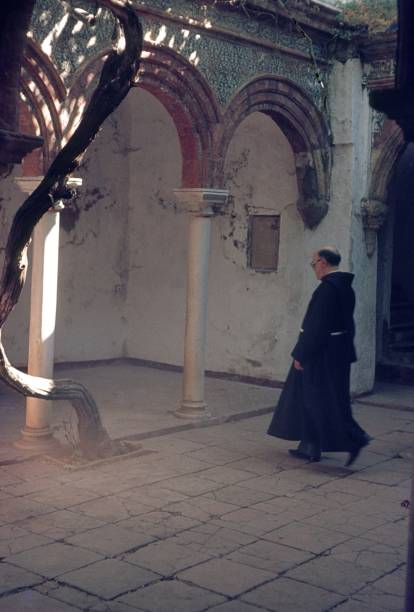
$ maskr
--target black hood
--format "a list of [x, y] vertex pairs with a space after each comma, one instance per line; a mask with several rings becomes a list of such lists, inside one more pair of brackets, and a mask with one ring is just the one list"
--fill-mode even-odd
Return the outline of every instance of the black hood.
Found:
[[353, 273], [339, 271], [335, 271], [326, 275], [322, 279], [323, 282], [327, 282], [334, 285], [339, 291], [341, 288], [348, 289], [352, 284], [354, 277]]
[[344, 321], [345, 329], [353, 329], [354, 326], [353, 321], [353, 313], [355, 305], [355, 295], [352, 286], [354, 275], [350, 273], [337, 271], [324, 276], [321, 281], [334, 287], [339, 296], [341, 305], [341, 309]]
[[351, 286], [355, 275], [347, 272], [337, 271], [328, 274], [322, 278], [322, 282], [326, 282], [334, 286], [343, 299], [346, 299], [346, 296], [349, 295]]

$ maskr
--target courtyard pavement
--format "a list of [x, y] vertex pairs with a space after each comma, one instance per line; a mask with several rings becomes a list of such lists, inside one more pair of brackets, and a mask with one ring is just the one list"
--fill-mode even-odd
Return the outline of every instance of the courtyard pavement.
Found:
[[[410, 496], [410, 479], [414, 437], [414, 390], [409, 387], [379, 387], [378, 393], [358, 400], [354, 407], [355, 417], [374, 438], [352, 467], [344, 468], [345, 454], [326, 454], [320, 463], [308, 464], [287, 454], [288, 442], [271, 438], [265, 433], [279, 390], [208, 378], [207, 397], [214, 417], [200, 427], [172, 415], [179, 402], [181, 379], [180, 373], [117, 364], [59, 372], [87, 382], [101, 406], [103, 419], [111, 437], [137, 439], [142, 446], [140, 455], [104, 461], [72, 470], [45, 457], [25, 456], [11, 445], [24, 421], [24, 406], [20, 397], [5, 388], [0, 395], [1, 438], [0, 469], [0, 612], [67, 612], [81, 609], [96, 612], [191, 612], [209, 610], [220, 612], [250, 612], [268, 610], [283, 612], [380, 612], [403, 611], [408, 513], [405, 502]], [[55, 424], [70, 416], [69, 410], [55, 407]]]

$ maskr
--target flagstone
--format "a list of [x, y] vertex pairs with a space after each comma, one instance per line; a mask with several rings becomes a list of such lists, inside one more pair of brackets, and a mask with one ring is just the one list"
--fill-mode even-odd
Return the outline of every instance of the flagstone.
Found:
[[298, 522], [293, 523], [275, 530], [264, 535], [263, 539], [272, 541], [301, 550], [316, 553], [321, 553], [331, 548], [335, 545], [348, 539], [348, 535], [333, 530], [327, 529], [317, 526], [310, 526], [304, 523]]
[[148, 612], [172, 612], [173, 609], [180, 612], [201, 612], [219, 603], [226, 601], [224, 597], [193, 585], [189, 585], [177, 580], [163, 581], [128, 594], [120, 598], [120, 601]]
[[74, 612], [80, 609], [56, 600], [32, 590], [28, 590], [23, 592], [14, 594], [0, 599], [0, 612]]
[[225, 558], [248, 566], [269, 571], [278, 574], [294, 567], [313, 558], [313, 554], [264, 540], [259, 540], [238, 549], [228, 554]]
[[157, 580], [161, 577], [154, 573], [139, 567], [114, 559], [106, 559], [71, 572], [61, 576], [60, 581], [107, 600], [115, 598], [124, 593], [134, 590]]
[[104, 525], [103, 522], [93, 517], [86, 516], [77, 512], [73, 510], [61, 510], [37, 517], [32, 518], [28, 518], [18, 523], [18, 526], [28, 530], [33, 533], [40, 534], [54, 540], [63, 539], [84, 531]]
[[182, 570], [193, 566], [203, 562], [211, 558], [211, 554], [201, 553], [192, 551], [184, 546], [174, 543], [171, 538], [163, 541], [154, 543], [144, 547], [133, 553], [122, 556], [124, 561], [135, 564], [153, 571], [164, 576], [171, 576]]
[[152, 542], [155, 538], [144, 532], [131, 529], [124, 529], [117, 525], [109, 524], [77, 535], [67, 539], [66, 542], [73, 545], [82, 547], [108, 557], [116, 556], [127, 551], [141, 547]]
[[369, 583], [379, 578], [384, 572], [380, 569], [376, 569], [347, 562], [336, 559], [330, 555], [311, 560], [294, 569], [289, 571], [286, 576], [321, 588], [345, 595], [351, 595], [365, 586]]
[[6, 561], [23, 568], [49, 578], [53, 578], [71, 570], [87, 565], [102, 558], [101, 556], [78, 547], [56, 542], [25, 551], [18, 554], [6, 557]]
[[274, 573], [240, 564], [226, 559], [213, 559], [204, 563], [191, 568], [178, 574], [178, 578], [223, 595], [234, 597], [274, 578]]
[[344, 600], [344, 596], [307, 584], [282, 577], [269, 583], [259, 587], [246, 594], [242, 595], [241, 599], [251, 604], [255, 604], [273, 612], [326, 612]]
[[25, 587], [29, 587], [41, 583], [44, 579], [39, 575], [21, 568], [2, 561], [0, 564], [0, 594], [7, 593]]

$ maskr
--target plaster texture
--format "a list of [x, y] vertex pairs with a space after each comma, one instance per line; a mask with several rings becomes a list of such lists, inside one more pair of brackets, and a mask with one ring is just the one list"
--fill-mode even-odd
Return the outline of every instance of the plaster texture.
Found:
[[[317, 284], [308, 264], [313, 251], [324, 244], [336, 244], [343, 256], [342, 269], [355, 273], [358, 363], [353, 368], [352, 389], [356, 392], [368, 391], [373, 387], [376, 356], [376, 252], [370, 259], [366, 253], [360, 208], [361, 198], [367, 194], [371, 121], [366, 92], [361, 86], [362, 72], [358, 58], [334, 64], [330, 82], [330, 112], [333, 162], [328, 213], [314, 230], [305, 228], [297, 209], [298, 189], [293, 148], [277, 123], [265, 113], [254, 112], [239, 124], [226, 154], [223, 180], [232, 197], [226, 214], [213, 218], [207, 311], [206, 369], [284, 381], [290, 364], [290, 355], [309, 299]], [[183, 364], [188, 246], [188, 214], [174, 196], [174, 189], [181, 187], [183, 151], [175, 121], [157, 97], [139, 87], [132, 90], [116, 112], [109, 119], [88, 152], [79, 173], [84, 181], [80, 196], [61, 216], [61, 228], [56, 348], [56, 363], [129, 357], [175, 365]], [[249, 268], [249, 216], [253, 214], [280, 214], [280, 241], [278, 270], [266, 274]], [[6, 327], [6, 346], [14, 363], [26, 364], [28, 309], [24, 294]], [[5, 201], [1, 222], [3, 238], [21, 196], [10, 178], [4, 185]]]

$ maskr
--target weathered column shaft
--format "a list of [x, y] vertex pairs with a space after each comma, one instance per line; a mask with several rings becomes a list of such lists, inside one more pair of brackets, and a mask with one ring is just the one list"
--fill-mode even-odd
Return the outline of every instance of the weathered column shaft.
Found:
[[[31, 292], [28, 364], [28, 374], [53, 379], [58, 276], [59, 232], [60, 223], [59, 212], [63, 206], [59, 201], [38, 222], [33, 233]], [[44, 451], [56, 446], [57, 442], [53, 437], [50, 425], [52, 405], [50, 401], [29, 397], [26, 401], [26, 421], [22, 432], [22, 438], [15, 443], [17, 447], [33, 451]], [[43, 177], [23, 177], [16, 180], [23, 192], [31, 194], [41, 181]], [[66, 182], [68, 187], [81, 185], [81, 179], [71, 178]]]
[[176, 190], [176, 195], [190, 213], [188, 247], [187, 280], [187, 293], [184, 359], [183, 394], [181, 406], [175, 411], [176, 416], [188, 418], [197, 418], [209, 416], [204, 394], [205, 361], [207, 314], [208, 290], [208, 276], [212, 217], [224, 207], [228, 197], [228, 192], [223, 190], [196, 188]]
[[[59, 213], [50, 211], [41, 218], [34, 231], [33, 244], [31, 298], [28, 369], [29, 374], [49, 378], [53, 377], [54, 361], [55, 327], [56, 317], [58, 270], [59, 238]], [[27, 397], [26, 427], [33, 429], [43, 429], [49, 427], [51, 405], [49, 401]]]
[[189, 229], [187, 276], [187, 295], [184, 364], [183, 393], [183, 405], [197, 409], [204, 409], [206, 405], [204, 399], [204, 380], [207, 312], [209, 255], [210, 251], [211, 217], [207, 216], [199, 216], [192, 214], [190, 218]]

